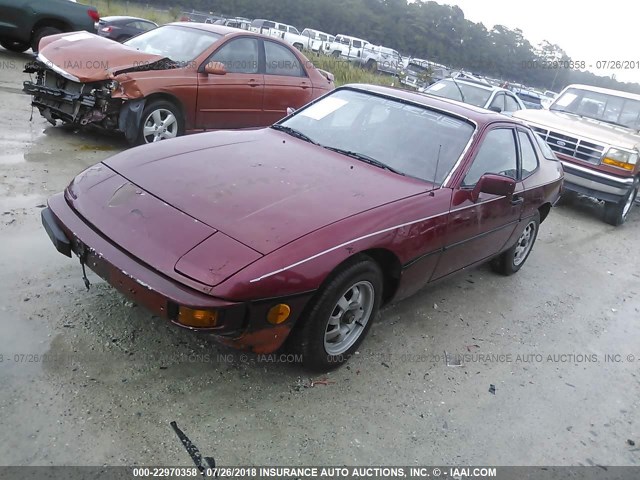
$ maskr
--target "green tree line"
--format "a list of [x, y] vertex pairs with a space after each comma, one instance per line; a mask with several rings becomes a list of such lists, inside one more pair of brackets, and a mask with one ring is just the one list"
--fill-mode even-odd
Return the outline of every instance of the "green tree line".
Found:
[[[582, 83], [640, 93], [640, 84], [626, 83], [578, 69], [591, 66], [573, 60], [557, 45], [546, 42], [542, 45], [533, 46], [520, 30], [497, 25], [488, 30], [482, 23], [476, 23], [466, 19], [460, 7], [439, 4], [433, 1], [381, 0], [190, 0], [179, 5], [185, 10], [192, 9], [230, 16], [271, 19], [296, 26], [301, 30], [306, 27], [325, 31], [333, 34], [342, 33], [363, 38], [371, 42], [396, 49], [403, 54], [421, 58], [484, 75], [540, 88], [558, 90], [571, 83]], [[154, 6], [162, 5], [177, 10], [175, 0], [154, 1]], [[150, 3], [143, 0], [137, 3]]]

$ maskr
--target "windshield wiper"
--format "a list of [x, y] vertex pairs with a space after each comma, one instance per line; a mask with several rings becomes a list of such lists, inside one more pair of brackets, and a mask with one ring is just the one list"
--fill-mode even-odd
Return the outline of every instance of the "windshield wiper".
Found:
[[307, 142], [311, 143], [315, 145], [319, 144], [313, 140], [309, 137], [303, 133], [291, 127], [279, 124], [275, 124], [270, 127], [272, 128], [281, 131]]
[[400, 175], [405, 176], [407, 175], [372, 157], [356, 152], [335, 147], [329, 146], [322, 146], [327, 149], [350, 157], [377, 167], [387, 170], [391, 172]]

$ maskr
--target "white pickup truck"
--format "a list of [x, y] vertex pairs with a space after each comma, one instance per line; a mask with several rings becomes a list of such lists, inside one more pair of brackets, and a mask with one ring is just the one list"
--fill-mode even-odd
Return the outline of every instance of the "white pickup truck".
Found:
[[364, 47], [371, 42], [355, 37], [339, 34], [331, 44], [329, 48], [330, 54], [335, 57], [343, 58], [358, 63], [362, 63], [362, 59]]
[[301, 35], [297, 28], [293, 26], [269, 20], [260, 19], [256, 19], [251, 22], [251, 25], [249, 31], [266, 35], [281, 39], [300, 50], [307, 48], [310, 38]]
[[330, 45], [335, 40], [335, 36], [327, 33], [307, 28], [302, 31], [301, 35], [304, 39], [304, 48], [315, 52], [324, 53], [329, 53]]
[[370, 44], [366, 44], [363, 50], [361, 62], [364, 67], [373, 72], [379, 72], [394, 75], [400, 75], [404, 70], [405, 66], [401, 55], [395, 50], [382, 46], [378, 46]]

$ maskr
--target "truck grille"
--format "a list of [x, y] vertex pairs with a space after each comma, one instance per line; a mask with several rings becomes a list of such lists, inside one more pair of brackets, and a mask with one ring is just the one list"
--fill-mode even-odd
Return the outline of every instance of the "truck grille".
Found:
[[600, 164], [601, 158], [604, 151], [604, 146], [553, 131], [537, 127], [532, 127], [534, 131], [540, 135], [548, 144], [551, 149], [558, 153], [562, 154], [597, 165]]

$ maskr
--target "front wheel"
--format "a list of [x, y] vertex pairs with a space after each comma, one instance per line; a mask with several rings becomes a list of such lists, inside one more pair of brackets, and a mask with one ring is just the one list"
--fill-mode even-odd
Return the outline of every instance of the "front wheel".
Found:
[[10, 51], [18, 53], [22, 53], [29, 49], [30, 45], [27, 43], [16, 41], [0, 40], [0, 45], [6, 49]]
[[44, 37], [57, 34], [62, 33], [62, 30], [54, 27], [43, 27], [38, 29], [33, 36], [31, 46], [34, 53], [38, 52], [40, 42]]
[[171, 102], [163, 100], [151, 101], [144, 109], [136, 143], [139, 145], [150, 143], [154, 143], [162, 140], [174, 138], [184, 133], [183, 121], [180, 110]]
[[618, 202], [605, 202], [605, 206], [604, 221], [609, 224], [614, 226], [618, 226], [626, 222], [629, 214], [633, 208], [636, 199], [638, 195], [639, 185], [637, 181], [634, 186], [622, 200]]
[[540, 222], [540, 215], [537, 211], [533, 218], [528, 220], [524, 229], [517, 242], [509, 249], [493, 260], [491, 264], [492, 268], [498, 273], [508, 276], [513, 274], [520, 270], [526, 261], [532, 250], [538, 234]]
[[346, 362], [354, 353], [364, 339], [378, 311], [382, 295], [383, 275], [377, 264], [367, 257], [363, 257], [342, 270], [323, 288], [308, 309], [306, 318], [301, 319], [302, 324], [292, 333], [291, 346], [301, 353], [303, 365], [310, 370], [325, 371], [336, 368]]

